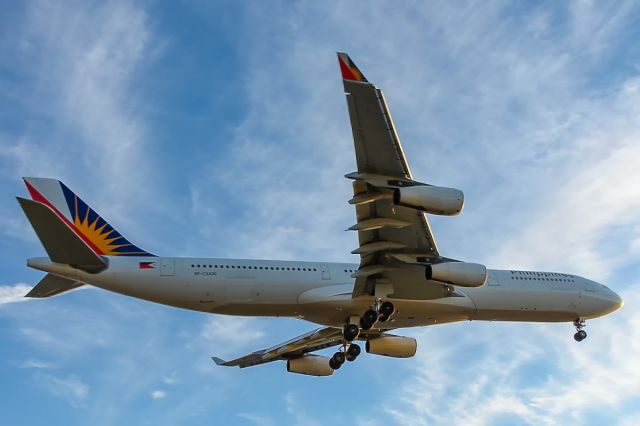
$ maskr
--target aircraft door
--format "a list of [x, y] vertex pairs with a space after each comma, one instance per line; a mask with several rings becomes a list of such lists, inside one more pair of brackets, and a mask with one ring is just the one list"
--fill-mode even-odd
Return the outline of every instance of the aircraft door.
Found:
[[161, 258], [160, 262], [161, 266], [161, 271], [160, 275], [163, 276], [171, 276], [175, 275], [175, 258]]
[[319, 266], [321, 266], [322, 278], [324, 280], [329, 280], [331, 279], [330, 270], [328, 265], [324, 263], [323, 263]]

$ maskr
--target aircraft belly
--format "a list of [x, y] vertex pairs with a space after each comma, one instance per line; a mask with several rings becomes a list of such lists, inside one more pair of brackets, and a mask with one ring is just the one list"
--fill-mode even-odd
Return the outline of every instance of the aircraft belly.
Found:
[[[390, 299], [396, 307], [396, 312], [390, 321], [376, 323], [375, 328], [388, 329], [428, 325], [466, 320], [475, 314], [475, 306], [469, 297], [448, 297], [434, 300], [412, 300]], [[349, 317], [360, 317], [363, 312], [369, 309], [374, 299], [368, 296], [364, 296], [353, 299], [343, 300], [337, 298], [320, 302], [302, 304], [298, 306], [299, 317], [315, 323], [332, 326], [341, 327]]]
[[541, 289], [532, 289], [524, 287], [506, 287], [500, 288], [487, 288], [475, 289], [469, 292], [477, 307], [477, 313], [473, 319], [481, 320], [512, 321], [539, 321], [546, 322], [569, 321], [576, 318], [576, 292], [572, 291]]

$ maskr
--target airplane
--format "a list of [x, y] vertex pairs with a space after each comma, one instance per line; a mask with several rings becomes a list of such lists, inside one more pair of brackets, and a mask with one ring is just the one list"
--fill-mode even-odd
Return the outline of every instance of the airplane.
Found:
[[[456, 260], [441, 255], [425, 214], [452, 216], [461, 213], [465, 200], [461, 190], [414, 181], [383, 93], [366, 78], [346, 53], [338, 53], [355, 147], [357, 170], [344, 176], [353, 181], [353, 197], [347, 202], [355, 207], [356, 223], [348, 229], [357, 233], [359, 245], [352, 253], [360, 256], [359, 263], [168, 257], [156, 256], [131, 243], [63, 183], [49, 178], [23, 178], [32, 199], [16, 197], [48, 256], [28, 259], [28, 266], [48, 273], [25, 297], [41, 298], [54, 296], [87, 284], [106, 290], [170, 306], [216, 314], [243, 316], [294, 317], [323, 326], [280, 344], [228, 361], [212, 356], [216, 365], [244, 367], [285, 360], [287, 372], [327, 377], [362, 353], [359, 342], [364, 342], [366, 353], [406, 359], [416, 354], [417, 340], [390, 333], [398, 329], [471, 320], [492, 321], [574, 322], [576, 342], [586, 339], [585, 321], [612, 313], [624, 304], [620, 296], [601, 283], [567, 273], [514, 270], [490, 270], [481, 264]], [[330, 357], [313, 353], [336, 345], [339, 349]]]

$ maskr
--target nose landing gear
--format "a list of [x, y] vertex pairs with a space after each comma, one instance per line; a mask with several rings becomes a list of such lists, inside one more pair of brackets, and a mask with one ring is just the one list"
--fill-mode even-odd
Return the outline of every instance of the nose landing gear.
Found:
[[582, 329], [584, 328], [586, 324], [584, 319], [578, 319], [573, 322], [576, 329], [577, 330], [575, 334], [574, 333], [574, 338], [577, 342], [581, 342], [583, 340], [587, 337], [587, 333]]

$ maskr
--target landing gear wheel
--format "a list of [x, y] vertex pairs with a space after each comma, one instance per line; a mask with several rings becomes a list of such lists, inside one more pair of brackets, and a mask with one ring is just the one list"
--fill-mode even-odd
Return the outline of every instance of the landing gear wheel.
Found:
[[346, 352], [346, 360], [349, 361], [353, 361], [358, 357], [361, 352], [361, 347], [360, 349], [359, 345], [355, 344], [351, 343], [353, 344], [350, 344]]
[[360, 330], [358, 326], [355, 324], [349, 324], [344, 327], [343, 332], [343, 336], [346, 341], [350, 342], [356, 339], [358, 336]]
[[578, 342], [580, 342], [586, 338], [588, 334], [582, 329], [585, 327], [585, 323], [584, 319], [578, 319], [574, 321], [574, 327], [575, 325], [577, 331], [574, 335], [574, 339]]
[[336, 352], [332, 357], [329, 362], [329, 366], [330, 365], [332, 369], [336, 370], [340, 368], [345, 361], [346, 357], [344, 353], [342, 352]]
[[395, 309], [393, 304], [392, 303], [387, 301], [387, 302], [382, 303], [382, 304], [379, 309], [379, 312], [382, 316], [389, 317], [393, 314]]
[[382, 314], [381, 314], [378, 319], [378, 321], [383, 322], [387, 321], [389, 318], [389, 316]]
[[363, 316], [360, 320], [360, 328], [363, 330], [370, 330], [373, 325], [373, 323], [372, 322], [368, 322]]
[[377, 312], [371, 309], [369, 309], [364, 313], [363, 318], [367, 322], [373, 325], [377, 320], [378, 316]]

